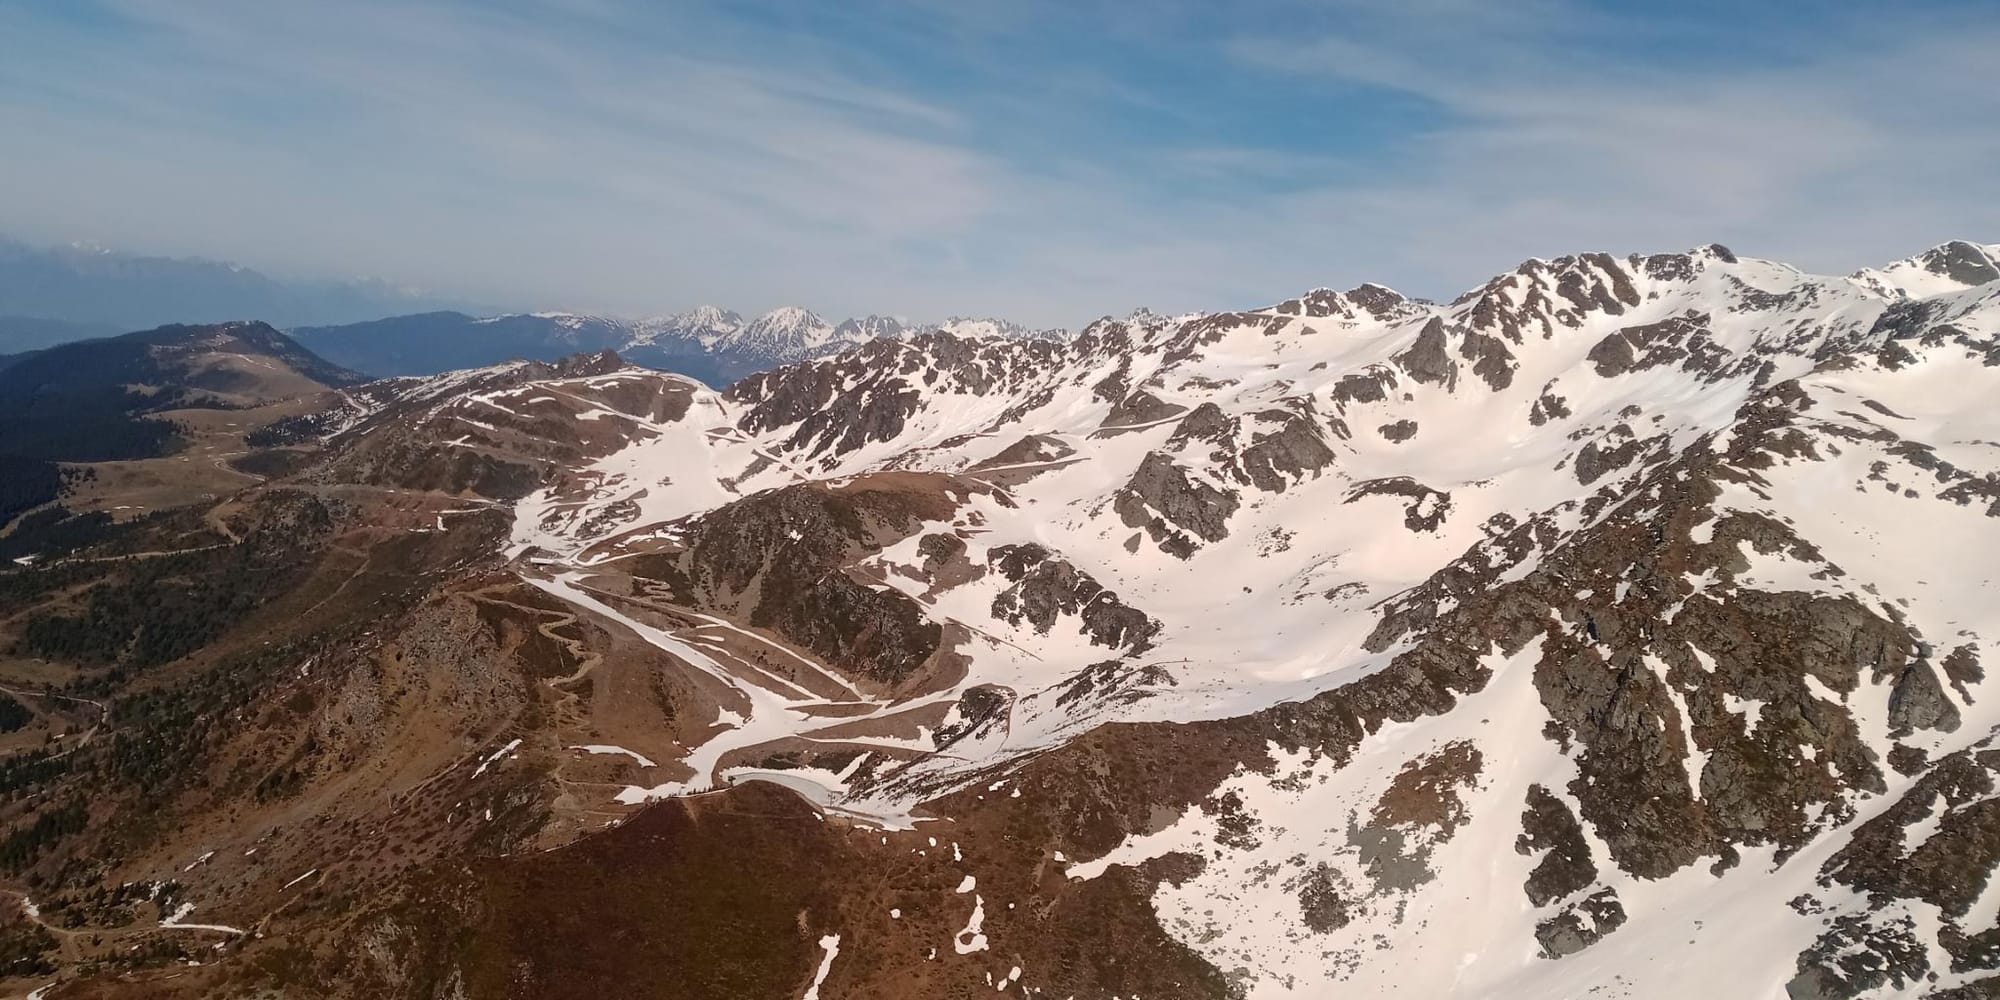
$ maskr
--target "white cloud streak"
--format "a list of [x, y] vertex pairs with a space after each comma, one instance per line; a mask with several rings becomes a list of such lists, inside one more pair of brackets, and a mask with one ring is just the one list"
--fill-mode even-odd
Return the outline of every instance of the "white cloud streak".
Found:
[[[1627, 32], [1645, 28], [1552, 0], [1495, 16], [1491, 5], [1445, 0], [1449, 16], [1417, 18], [1314, 7], [1313, 30], [1259, 31], [1253, 18], [1200, 40], [1207, 72], [1320, 94], [1329, 102], [1418, 101], [1428, 116], [1360, 149], [1332, 141], [1252, 146], [1188, 128], [1133, 144], [1092, 138], [1089, 123], [1172, 109], [1118, 73], [1117, 45], [1154, 45], [1185, 12], [1105, 24], [1105, 58], [1089, 67], [1038, 63], [1020, 45], [1024, 19], [953, 18], [925, 37], [987, 71], [1018, 57], [1020, 73], [997, 94], [889, 81], [836, 39], [790, 38], [781, 24], [732, 25], [734, 41], [770, 35], [768, 49], [710, 48], [713, 18], [695, 8], [655, 8], [573, 0], [563, 8], [294, 2], [118, 3], [135, 27], [110, 36], [30, 11], [0, 11], [0, 128], [20, 151], [0, 158], [0, 229], [234, 259], [296, 273], [376, 274], [506, 304], [659, 312], [710, 300], [750, 310], [795, 301], [831, 312], [996, 313], [1066, 325], [1142, 303], [1168, 309], [1252, 305], [1315, 285], [1380, 280], [1420, 294], [1448, 295], [1529, 255], [1676, 248], [1714, 241], [1823, 270], [1847, 270], [1959, 236], [1992, 241], [2000, 231], [2000, 203], [1985, 194], [2000, 147], [2000, 98], [1985, 63], [2000, 46], [2000, 20], [1879, 25], [1861, 42], [1834, 31], [1803, 56], [1718, 59], [1698, 70], [1642, 59]], [[1031, 130], [1036, 107], [1074, 131]]]

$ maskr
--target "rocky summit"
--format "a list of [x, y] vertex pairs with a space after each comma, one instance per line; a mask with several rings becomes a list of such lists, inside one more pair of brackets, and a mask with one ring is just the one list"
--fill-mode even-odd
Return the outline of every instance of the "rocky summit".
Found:
[[[5, 984], [38, 997], [1319, 998], [1332, 996], [1966, 998], [2000, 995], [2000, 687], [2000, 270], [2000, 246], [1956, 242], [1849, 277], [1819, 276], [1711, 246], [1680, 253], [1532, 259], [1444, 304], [1368, 284], [1228, 313], [1104, 317], [1070, 338], [1035, 338], [969, 320], [914, 334], [876, 317], [835, 327], [799, 309], [751, 321], [709, 309], [681, 324], [804, 358], [716, 389], [603, 352], [361, 383], [273, 331], [253, 345], [182, 327], [140, 340], [155, 357], [201, 342], [241, 373], [285, 372], [286, 397], [233, 402], [178, 389], [118, 417], [178, 427], [142, 459], [41, 453], [61, 474], [0, 533], [0, 756]], [[175, 478], [185, 442], [200, 446], [199, 477]]]

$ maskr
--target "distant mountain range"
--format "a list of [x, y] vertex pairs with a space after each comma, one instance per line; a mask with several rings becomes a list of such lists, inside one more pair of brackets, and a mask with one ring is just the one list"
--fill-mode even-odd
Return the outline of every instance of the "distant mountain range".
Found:
[[156, 327], [168, 323], [198, 323], [253, 319], [281, 327], [352, 322], [381, 316], [444, 308], [469, 308], [469, 304], [415, 292], [378, 281], [284, 281], [236, 264], [199, 259], [139, 255], [84, 245], [41, 248], [0, 235], [0, 354], [28, 350], [72, 339]]
[[962, 337], [1020, 339], [1063, 339], [1067, 331], [1033, 329], [1004, 320], [954, 317], [937, 323], [918, 323], [877, 314], [833, 323], [802, 307], [782, 307], [748, 320], [736, 312], [713, 306], [701, 306], [678, 315], [640, 320], [554, 312], [479, 317], [448, 311], [401, 316], [339, 326], [303, 327], [291, 331], [300, 341], [335, 364], [381, 377], [427, 375], [454, 369], [479, 367], [513, 359], [550, 361], [581, 351], [613, 350], [634, 363], [683, 373], [717, 387], [775, 366], [827, 356], [858, 344], [940, 330]]
[[75, 341], [112, 336], [124, 332], [125, 328], [115, 324], [71, 321], [30, 316], [0, 315], [0, 353], [29, 351]]
[[801, 307], [783, 307], [750, 319], [730, 310], [704, 305], [680, 314], [637, 320], [564, 312], [491, 314], [491, 309], [442, 299], [376, 281], [287, 282], [236, 264], [199, 259], [144, 256], [82, 244], [41, 248], [0, 235], [0, 357], [71, 342], [173, 324], [254, 321], [289, 330], [335, 363], [378, 377], [424, 375], [518, 359], [550, 361], [581, 351], [614, 350], [636, 363], [687, 374], [716, 387], [777, 365], [827, 356], [854, 344], [941, 329], [966, 337], [1061, 338], [1066, 331], [1033, 329], [1004, 320], [954, 317], [934, 324], [874, 315], [832, 323]]

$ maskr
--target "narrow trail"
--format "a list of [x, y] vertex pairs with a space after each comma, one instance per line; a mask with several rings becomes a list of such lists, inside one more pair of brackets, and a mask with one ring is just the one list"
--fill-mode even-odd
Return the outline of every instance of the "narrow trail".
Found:
[[50, 567], [62, 565], [160, 558], [226, 548], [238, 543], [232, 541], [182, 549], [156, 550], [97, 556], [69, 556], [48, 561], [23, 564], [19, 566], [0, 568], [10, 572], [19, 572], [25, 569]]
[[228, 464], [227, 459], [248, 454], [247, 450], [221, 453], [211, 456], [212, 465], [220, 471], [248, 479], [254, 484], [260, 484], [268, 481], [268, 477], [261, 475], [244, 471]]
[[50, 923], [44, 919], [34, 905], [28, 892], [20, 889], [0, 887], [0, 893], [16, 898], [21, 905], [23, 915], [27, 921], [50, 933], [57, 941], [57, 955], [62, 965], [72, 965], [84, 960], [83, 948], [78, 938], [87, 934], [103, 934], [107, 932], [97, 929], [71, 929]]
[[65, 701], [93, 706], [98, 716], [89, 729], [64, 748], [51, 754], [51, 758], [64, 757], [88, 745], [105, 726], [110, 716], [108, 707], [102, 702], [92, 699], [58, 694], [46, 691], [37, 691], [0, 684], [0, 690], [17, 697], [31, 697]]
[[326, 595], [298, 615], [300, 619], [306, 618], [338, 596], [367, 570], [372, 560], [367, 552], [335, 544], [328, 551], [359, 558], [360, 561], [345, 579]]
[[872, 701], [850, 682], [821, 664], [774, 640], [761, 634], [714, 616], [690, 610], [687, 614], [706, 623], [708, 627], [720, 628], [755, 641], [796, 661], [836, 685], [854, 701]]
[[[824, 697], [784, 678], [757, 664], [748, 661], [711, 637], [685, 633], [693, 630], [684, 629], [664, 630], [679, 641], [697, 645], [712, 658], [721, 655], [740, 669], [727, 672], [737, 679], [783, 697], [816, 700]], [[606, 602], [635, 605], [648, 611], [703, 619], [705, 628], [718, 623], [730, 629], [735, 627], [696, 612], [673, 605], [661, 605], [640, 597], [617, 594], [584, 584], [574, 584], [575, 589]], [[864, 698], [857, 703], [873, 704]]]
[[[583, 640], [555, 634], [555, 630], [575, 624], [578, 619], [577, 613], [534, 607], [492, 596], [495, 587], [466, 594], [473, 600], [511, 608], [551, 620], [538, 623], [536, 632], [559, 645], [575, 667], [569, 675], [543, 681], [547, 687], [560, 691], [565, 686], [581, 680], [602, 661], [602, 654], [587, 649]], [[574, 700], [578, 696], [573, 692], [561, 691], [567, 700]]]

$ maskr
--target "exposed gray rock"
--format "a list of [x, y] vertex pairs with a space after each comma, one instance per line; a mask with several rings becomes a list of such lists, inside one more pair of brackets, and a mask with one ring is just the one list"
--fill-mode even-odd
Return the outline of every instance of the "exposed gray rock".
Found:
[[1364, 283], [1344, 293], [1346, 298], [1355, 305], [1372, 315], [1381, 318], [1392, 314], [1410, 302], [1403, 295], [1383, 286], [1370, 283]]
[[1889, 723], [1894, 737], [1906, 736], [1919, 728], [1946, 732], [1956, 731], [1960, 724], [1960, 713], [1949, 698], [1930, 663], [1920, 657], [1904, 668], [1898, 677], [1889, 697]]
[[1452, 507], [1450, 494], [1430, 488], [1406, 476], [1365, 481], [1353, 489], [1343, 503], [1353, 503], [1367, 496], [1397, 496], [1407, 499], [1405, 525], [1412, 531], [1435, 531], [1449, 514]]
[[1302, 876], [1293, 888], [1298, 894], [1303, 920], [1306, 926], [1316, 933], [1326, 934], [1346, 926], [1361, 909], [1345, 876], [1337, 869], [1322, 862]]
[[1408, 348], [1395, 356], [1394, 360], [1415, 380], [1421, 383], [1442, 385], [1449, 389], [1455, 381], [1458, 366], [1449, 357], [1446, 329], [1442, 318], [1434, 317], [1423, 327], [1414, 343]]
[[1516, 851], [1527, 856], [1541, 851], [1542, 857], [1523, 885], [1531, 905], [1540, 907], [1585, 888], [1597, 879], [1598, 875], [1580, 824], [1566, 803], [1538, 783], [1529, 787], [1522, 817], [1522, 832], [1515, 843]]
[[1614, 890], [1604, 888], [1538, 924], [1535, 932], [1543, 958], [1556, 959], [1582, 951], [1622, 925], [1627, 919], [1625, 911]]
[[1182, 417], [1169, 441], [1170, 446], [1179, 448], [1195, 441], [1202, 441], [1223, 448], [1233, 448], [1236, 428], [1236, 421], [1225, 413], [1216, 403], [1209, 401], [1199, 405]]
[[1380, 402], [1387, 399], [1388, 390], [1394, 388], [1397, 382], [1394, 372], [1389, 368], [1377, 365], [1362, 372], [1343, 376], [1336, 382], [1331, 392], [1332, 399], [1337, 403], [1365, 403]]
[[1056, 704], [1078, 713], [1084, 704], [1096, 705], [1108, 702], [1128, 702], [1150, 696], [1155, 688], [1172, 687], [1178, 683], [1169, 670], [1157, 664], [1137, 662], [1129, 657], [1124, 659], [1105, 660], [1094, 663], [1056, 685]]
[[1460, 347], [1461, 356], [1473, 362], [1473, 371], [1494, 391], [1504, 390], [1511, 385], [1515, 370], [1519, 367], [1513, 354], [1499, 338], [1476, 332], [1469, 331], [1462, 337]]
[[1843, 914], [1832, 919], [1831, 926], [1798, 960], [1798, 973], [1786, 986], [1789, 1000], [1851, 1000], [1888, 986], [1902, 991], [1924, 981], [1930, 970], [1922, 941], [1916, 936], [1913, 923], [1907, 916], [1875, 920], [1864, 914]]
[[1985, 673], [1978, 656], [1976, 647], [1970, 643], [1965, 643], [1953, 649], [1942, 662], [1945, 674], [1961, 697], [1969, 698], [1968, 687], [1984, 681]]
[[991, 610], [995, 617], [1015, 625], [1026, 619], [1039, 633], [1048, 634], [1062, 615], [1080, 619], [1079, 631], [1088, 636], [1092, 644], [1124, 649], [1134, 654], [1146, 651], [1162, 625], [1140, 610], [1122, 604], [1116, 594], [1102, 587], [1093, 577], [1037, 544], [998, 546], [988, 553], [996, 569], [1014, 584], [994, 597]]
[[1668, 440], [1665, 436], [1638, 438], [1627, 424], [1618, 424], [1598, 439], [1586, 443], [1577, 453], [1573, 468], [1580, 483], [1587, 485], [1594, 483], [1606, 475], [1648, 458], [1657, 459], [1666, 457]]
[[1928, 251], [1917, 259], [1929, 273], [1947, 277], [1969, 287], [2000, 280], [2000, 270], [1981, 248], [1963, 241], [1952, 241]]
[[1391, 423], [1382, 425], [1377, 429], [1383, 438], [1393, 443], [1401, 443], [1412, 439], [1418, 431], [1418, 422], [1408, 419], [1404, 419]]
[[1566, 399], [1552, 393], [1553, 382], [1543, 390], [1531, 410], [1529, 419], [1532, 425], [1540, 426], [1554, 419], [1564, 419], [1571, 416], [1572, 412], [1567, 405]]
[[1265, 426], [1275, 425], [1275, 430], [1255, 430], [1252, 444], [1242, 452], [1240, 464], [1242, 473], [1250, 483], [1267, 492], [1283, 492], [1291, 481], [1315, 475], [1332, 463], [1335, 455], [1322, 436], [1315, 416], [1306, 402], [1301, 409], [1274, 409], [1262, 411], [1256, 415]]
[[1592, 362], [1598, 375], [1604, 377], [1614, 377], [1632, 370], [1638, 358], [1631, 342], [1622, 330], [1607, 335], [1594, 345], [1586, 357]]
[[1143, 527], [1162, 549], [1183, 558], [1192, 554], [1197, 539], [1212, 542], [1228, 537], [1227, 522], [1240, 504], [1236, 494], [1194, 479], [1187, 470], [1161, 452], [1149, 452], [1130, 481], [1117, 495], [1113, 506], [1128, 527]]
[[956, 720], [939, 725], [932, 737], [934, 746], [941, 752], [967, 739], [988, 735], [1006, 722], [1015, 700], [1014, 692], [998, 685], [986, 684], [969, 688], [962, 693], [956, 705]]
[[1187, 407], [1162, 400], [1149, 391], [1143, 389], [1130, 393], [1108, 412], [1101, 426], [1106, 429], [1114, 429], [1127, 426], [1145, 424], [1166, 420], [1187, 411]]

